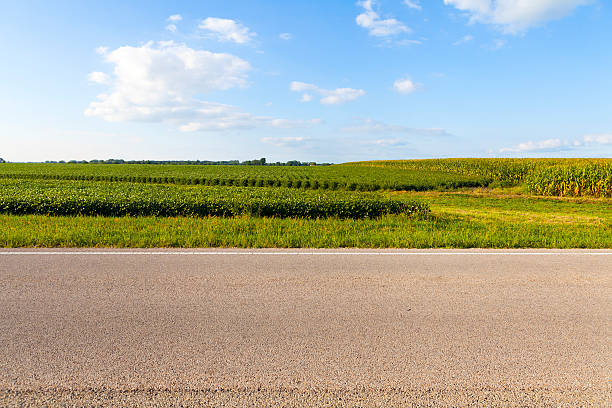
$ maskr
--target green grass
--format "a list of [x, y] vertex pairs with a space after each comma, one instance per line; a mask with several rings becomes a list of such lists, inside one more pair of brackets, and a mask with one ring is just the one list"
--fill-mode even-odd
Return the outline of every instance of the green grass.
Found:
[[280, 247], [330, 248], [345, 247], [381, 248], [612, 248], [612, 201], [604, 199], [583, 202], [555, 199], [539, 199], [528, 197], [511, 197], [501, 198], [494, 195], [433, 193], [413, 195], [422, 198], [424, 194], [431, 203], [432, 215], [427, 218], [414, 218], [390, 215], [375, 219], [354, 220], [333, 218], [323, 219], [306, 219], [244, 216], [231, 218], [215, 217], [194, 218], [190, 217], [61, 217], [0, 215], [0, 246], [11, 247]]

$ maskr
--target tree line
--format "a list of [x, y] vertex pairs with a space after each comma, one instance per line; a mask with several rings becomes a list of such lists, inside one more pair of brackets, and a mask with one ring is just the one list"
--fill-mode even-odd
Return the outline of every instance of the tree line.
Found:
[[[249, 160], [244, 161], [234, 160], [225, 161], [191, 160], [129, 160], [117, 159], [95, 160], [79, 160], [81, 161], [74, 160], [66, 161], [62, 160], [58, 161], [45, 161], [45, 163], [59, 163], [82, 164], [140, 164], [163, 165], [231, 165], [254, 166], [321, 166], [330, 165], [333, 163], [302, 162], [302, 161], [293, 160], [285, 162], [267, 162], [265, 158]], [[2, 163], [3, 159], [0, 159], [0, 163]]]

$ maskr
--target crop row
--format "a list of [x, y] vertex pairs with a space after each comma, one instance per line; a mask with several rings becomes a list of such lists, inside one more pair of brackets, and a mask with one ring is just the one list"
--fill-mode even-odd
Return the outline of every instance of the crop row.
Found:
[[3, 164], [0, 168], [0, 178], [13, 179], [66, 180], [123, 182], [190, 185], [256, 187], [280, 187], [317, 190], [375, 191], [380, 190], [407, 191], [419, 191], [484, 186], [481, 177], [441, 172], [378, 168], [371, 168], [360, 166], [334, 166], [293, 168], [289, 167], [239, 166], [188, 166], [166, 165], [106, 165], [84, 164]]
[[320, 218], [330, 217], [347, 218], [372, 218], [387, 214], [422, 215], [430, 212], [426, 203], [373, 193], [362, 193], [322, 191], [303, 191], [292, 189], [272, 188], [213, 187], [153, 185], [130, 183], [107, 183], [64, 181], [37, 181], [25, 183], [17, 180], [0, 181], [0, 213], [15, 214], [38, 214], [62, 216], [85, 215], [116, 216], [231, 216], [246, 215], [280, 217]]
[[543, 169], [533, 173], [527, 178], [527, 184], [531, 192], [536, 194], [558, 196], [579, 196], [612, 197], [612, 163], [591, 164], [584, 166], [559, 166]]

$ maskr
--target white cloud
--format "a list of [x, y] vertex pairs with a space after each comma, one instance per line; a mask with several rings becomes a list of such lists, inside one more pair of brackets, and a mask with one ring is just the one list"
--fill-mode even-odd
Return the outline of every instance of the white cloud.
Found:
[[410, 136], [441, 137], [451, 136], [445, 129], [435, 128], [414, 128], [398, 125], [393, 125], [367, 118], [362, 120], [358, 124], [342, 128], [341, 130], [346, 133], [377, 134], [401, 134]]
[[102, 84], [106, 84], [110, 83], [111, 79], [109, 75], [105, 73], [101, 72], [91, 72], [88, 76], [88, 81], [93, 83]]
[[123, 46], [106, 54], [104, 59], [114, 65], [114, 76], [111, 93], [100, 95], [97, 102], [92, 102], [85, 113], [90, 116], [101, 116], [108, 120], [132, 120], [137, 119], [148, 120], [157, 113], [164, 111], [177, 112], [193, 107], [192, 97], [197, 94], [205, 93], [215, 90], [223, 90], [246, 85], [247, 73], [250, 69], [249, 63], [233, 55], [193, 49], [171, 41], [155, 43], [151, 42], [139, 47]]
[[151, 42], [139, 47], [123, 46], [105, 54], [105, 60], [114, 65], [113, 78], [95, 73], [90, 74], [90, 79], [101, 80], [110, 85], [110, 92], [99, 95], [97, 101], [91, 102], [85, 112], [86, 116], [101, 117], [108, 121], [134, 121], [167, 122], [174, 124], [182, 131], [218, 131], [236, 129], [247, 129], [262, 126], [285, 128], [306, 126], [305, 122], [280, 120], [275, 118], [263, 117], [244, 112], [233, 106], [199, 100], [196, 96], [214, 91], [246, 86], [247, 74], [250, 69], [249, 63], [231, 54], [217, 53], [195, 49], [170, 41], [155, 43]]
[[104, 55], [107, 54], [108, 50], [108, 47], [102, 46], [95, 48], [95, 52], [100, 55]]
[[521, 143], [513, 147], [503, 148], [498, 151], [501, 153], [513, 153], [536, 152], [552, 152], [576, 149], [587, 148], [594, 145], [612, 145], [612, 133], [605, 134], [594, 134], [582, 136], [582, 139], [576, 139], [572, 141], [562, 140], [558, 138], [554, 138], [541, 141], [529, 141]]
[[390, 45], [397, 45], [401, 46], [412, 45], [421, 45], [423, 44], [423, 40], [406, 39], [402, 39], [397, 41], [388, 43]]
[[174, 33], [177, 32], [177, 26], [174, 24], [170, 24], [166, 26], [165, 29], [169, 31]]
[[406, 146], [407, 142], [399, 138], [385, 138], [381, 139], [378, 139], [369, 141], [365, 141], [364, 144], [377, 145], [375, 146], [386, 147], [395, 147]]
[[404, 4], [410, 8], [413, 9], [421, 11], [422, 9], [422, 8], [418, 2], [419, 1], [413, 0], [404, 0], [403, 3]]
[[559, 19], [568, 15], [577, 7], [590, 4], [594, 0], [444, 0], [444, 4], [453, 6], [459, 10], [467, 12], [470, 17], [470, 22], [479, 22], [499, 26], [506, 33], [515, 34], [523, 32], [531, 27], [540, 25], [548, 21]]
[[470, 42], [474, 40], [474, 38], [473, 36], [468, 34], [469, 35], [466, 35], [460, 39], [454, 42], [453, 45], [456, 46]]
[[500, 149], [500, 153], [516, 153], [531, 152], [554, 151], [566, 149], [569, 146], [567, 142], [561, 141], [563, 140], [556, 138], [539, 141], [531, 141], [520, 143], [514, 147]]
[[412, 80], [408, 78], [403, 78], [405, 79], [399, 79], [394, 82], [393, 88], [399, 93], [403, 94], [407, 94], [415, 92], [417, 90], [417, 86]]
[[281, 33], [279, 36], [280, 39], [285, 40], [287, 41], [292, 39], [293, 38], [292, 34], [288, 33]]
[[260, 140], [265, 143], [280, 147], [295, 147], [300, 146], [307, 142], [311, 140], [311, 139], [304, 137], [265, 137]]
[[383, 19], [380, 16], [373, 8], [376, 3], [376, 0], [364, 0], [358, 2], [357, 5], [363, 8], [364, 12], [360, 14], [356, 17], [356, 23], [360, 26], [368, 30], [370, 35], [380, 37], [390, 36], [410, 32], [410, 29], [401, 22], [393, 18]]
[[310, 102], [313, 98], [314, 97], [310, 94], [306, 93], [302, 95], [301, 102]]
[[253, 32], [247, 27], [246, 27], [240, 23], [230, 19], [226, 19], [209, 17], [204, 20], [199, 24], [199, 28], [211, 32], [211, 35], [219, 41], [226, 42], [233, 42], [239, 44], [245, 44], [250, 42], [257, 34]]
[[185, 132], [208, 131], [220, 131], [253, 129], [259, 127], [268, 127], [278, 129], [292, 129], [307, 128], [324, 123], [321, 119], [303, 120], [280, 119], [253, 115], [249, 113], [243, 112], [232, 106], [219, 104], [207, 103], [202, 102], [198, 110], [198, 120], [190, 122], [179, 126], [179, 130]]
[[602, 144], [606, 145], [608, 144], [612, 144], [612, 133], [607, 133], [609, 134], [603, 134], [585, 135], [583, 138], [584, 143], [593, 144]]
[[358, 99], [359, 97], [364, 95], [365, 93], [362, 89], [343, 88], [339, 88], [331, 91], [325, 91], [329, 94], [320, 100], [321, 103], [327, 105], [337, 104], [341, 104]]
[[320, 103], [326, 105], [333, 105], [342, 104], [351, 101], [353, 101], [366, 94], [365, 91], [361, 89], [345, 88], [339, 88], [332, 90], [324, 89], [312, 84], [294, 81], [290, 85], [290, 90], [296, 92], [303, 92], [301, 102], [308, 102], [312, 99], [312, 95], [307, 92], [317, 93], [321, 96]]
[[181, 15], [179, 14], [175, 14], [168, 17], [167, 21], [176, 22], [181, 21], [183, 19]]
[[323, 123], [323, 120], [319, 119], [303, 120], [276, 119], [275, 119], [273, 119], [269, 122], [271, 126], [276, 128], [283, 129], [306, 128], [315, 125], [319, 125]]

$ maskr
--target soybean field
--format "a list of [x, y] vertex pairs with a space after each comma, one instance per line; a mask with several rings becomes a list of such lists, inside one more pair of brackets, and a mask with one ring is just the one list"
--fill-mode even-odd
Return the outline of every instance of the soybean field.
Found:
[[426, 215], [429, 209], [425, 203], [398, 197], [387, 197], [370, 193], [304, 191], [282, 188], [267, 188], [150, 185], [135, 183], [119, 183], [64, 181], [35, 181], [9, 180], [0, 182], [0, 212], [17, 215], [32, 214], [41, 214], [55, 216], [77, 216], [88, 215], [111, 216], [214, 216], [229, 217], [246, 215], [255, 216], [319, 218], [333, 217], [344, 218], [371, 218], [387, 214]]
[[306, 189], [365, 191], [390, 190], [399, 191], [419, 191], [484, 186], [486, 181], [480, 176], [458, 174], [446, 171], [410, 170], [391, 168], [370, 168], [362, 166], [314, 166], [310, 167], [272, 166], [211, 166], [116, 164], [11, 164], [0, 165], [0, 178], [26, 179], [68, 180], [150, 183], [164, 184], [253, 187], [280, 187]]

